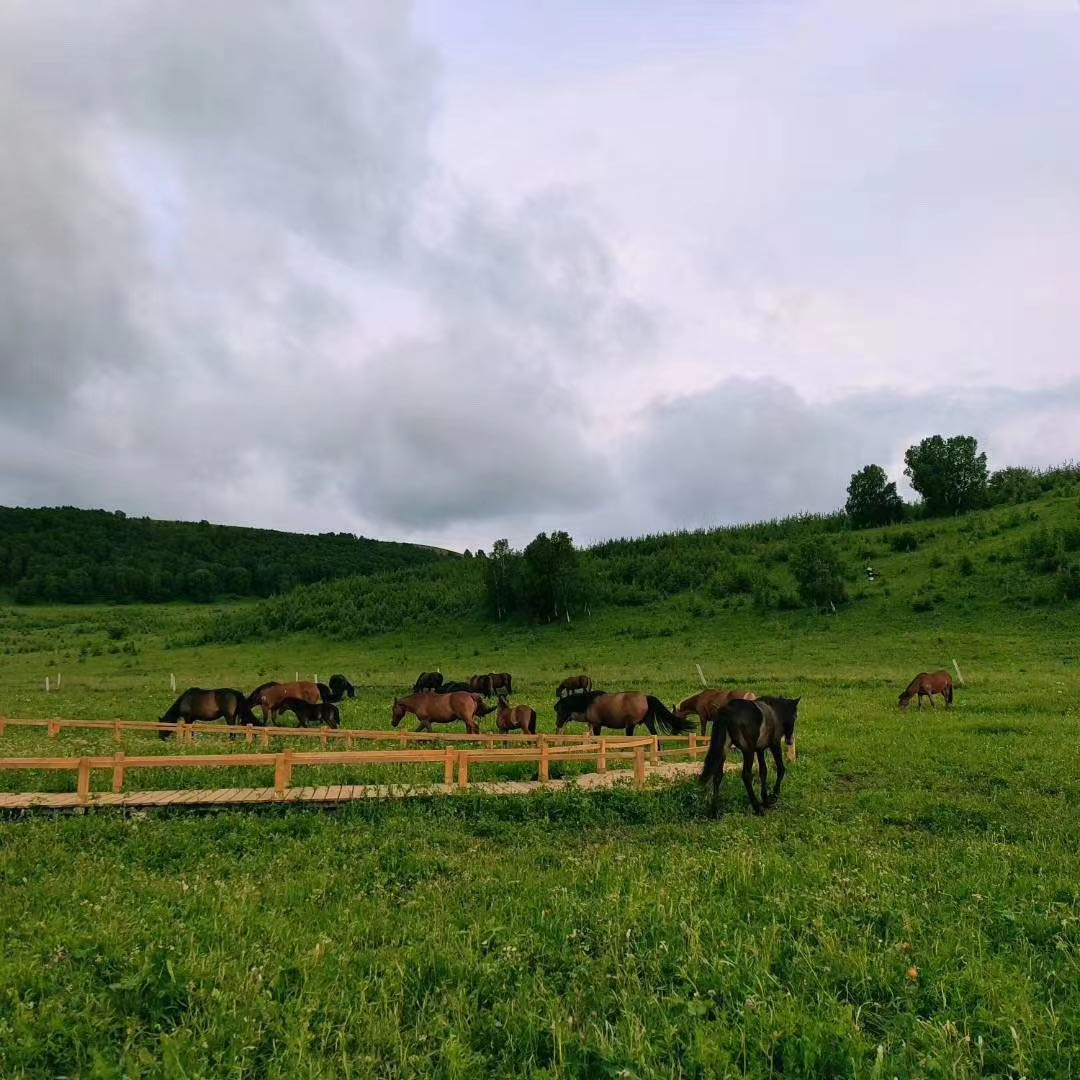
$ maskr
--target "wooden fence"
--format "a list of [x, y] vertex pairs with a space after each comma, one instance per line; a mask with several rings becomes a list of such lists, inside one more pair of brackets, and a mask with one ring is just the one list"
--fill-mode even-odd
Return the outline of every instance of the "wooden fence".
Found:
[[[495, 763], [536, 763], [541, 783], [549, 779], [551, 763], [596, 760], [598, 771], [605, 771], [611, 762], [632, 762], [634, 784], [639, 789], [644, 786], [647, 760], [657, 754], [654, 737], [608, 739], [604, 738], [577, 737], [577, 743], [548, 742], [551, 737], [538, 736], [539, 745], [500, 749], [460, 749], [453, 746], [428, 750], [383, 750], [320, 752], [244, 753], [213, 755], [196, 754], [127, 756], [120, 751], [111, 756], [0, 758], [0, 770], [63, 770], [76, 772], [76, 794], [70, 805], [117, 804], [123, 792], [128, 772], [132, 769], [242, 767], [273, 769], [273, 789], [244, 789], [255, 793], [251, 799], [198, 800], [203, 801], [296, 801], [299, 789], [292, 787], [294, 769], [312, 766], [349, 766], [399, 764], [443, 765], [443, 785], [449, 791], [455, 784], [462, 789], [468, 787], [470, 766]], [[0, 794], [0, 806], [14, 807], [52, 801], [56, 806], [70, 803], [44, 793]], [[90, 794], [91, 773], [111, 769], [113, 798]], [[162, 798], [144, 800], [145, 805], [164, 805], [184, 801], [185, 791], [143, 793]], [[225, 789], [200, 794], [225, 796]]]

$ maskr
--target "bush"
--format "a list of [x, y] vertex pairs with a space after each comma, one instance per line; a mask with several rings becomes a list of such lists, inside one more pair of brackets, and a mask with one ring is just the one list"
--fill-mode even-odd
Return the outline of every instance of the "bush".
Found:
[[845, 575], [839, 552], [834, 542], [822, 536], [805, 540], [794, 550], [791, 561], [791, 567], [797, 583], [799, 594], [804, 603], [820, 609], [846, 601]]
[[894, 552], [914, 552], [918, 547], [918, 539], [915, 533], [909, 530], [905, 530], [900, 532], [895, 533], [889, 537], [889, 547]]
[[965, 554], [958, 560], [958, 570], [961, 575], [966, 577], [973, 575], [975, 568], [974, 563], [970, 556]]

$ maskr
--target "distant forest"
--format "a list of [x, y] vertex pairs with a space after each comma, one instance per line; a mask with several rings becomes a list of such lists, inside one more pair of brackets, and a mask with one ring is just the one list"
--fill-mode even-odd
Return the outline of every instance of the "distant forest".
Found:
[[28, 509], [0, 507], [0, 588], [18, 603], [209, 601], [223, 596], [265, 597], [304, 585], [343, 577], [403, 570], [455, 557], [451, 554], [420, 546], [360, 538], [347, 533], [299, 534], [261, 529], [127, 517], [123, 512], [61, 508]]

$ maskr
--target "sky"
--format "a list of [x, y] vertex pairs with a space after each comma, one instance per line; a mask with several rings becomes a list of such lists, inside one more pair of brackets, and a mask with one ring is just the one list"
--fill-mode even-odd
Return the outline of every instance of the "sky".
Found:
[[349, 5], [293, 0], [193, 4], [179, 0], [0, 0], [0, 505], [104, 507], [141, 515], [403, 539], [460, 549], [565, 528], [579, 541], [752, 520], [841, 506], [851, 472], [876, 461], [902, 484], [903, 450], [928, 434], [975, 434], [994, 467], [1080, 458], [1080, 5], [1074, 0], [667, 0], [557, 0], [527, 5], [481, 0], [363, 0]]

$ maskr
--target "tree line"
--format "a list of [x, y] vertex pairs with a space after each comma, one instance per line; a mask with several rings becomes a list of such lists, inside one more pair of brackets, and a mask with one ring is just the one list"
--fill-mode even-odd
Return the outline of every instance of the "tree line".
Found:
[[0, 585], [17, 603], [154, 602], [181, 600], [207, 602], [223, 596], [264, 597], [289, 591], [299, 585], [360, 574], [367, 575], [429, 564], [452, 555], [415, 545], [378, 541], [343, 533], [302, 534], [250, 528], [126, 517], [123, 513], [65, 507], [34, 509], [0, 507]]

